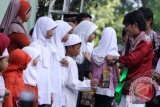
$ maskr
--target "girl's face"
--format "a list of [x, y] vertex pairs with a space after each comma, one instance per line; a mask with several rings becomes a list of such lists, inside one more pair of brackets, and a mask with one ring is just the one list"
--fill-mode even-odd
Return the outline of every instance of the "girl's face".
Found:
[[53, 35], [53, 33], [55, 28], [52, 29], [47, 31], [47, 34], [46, 39], [50, 39]]
[[92, 42], [95, 38], [95, 34], [93, 32], [89, 37], [87, 42]]
[[60, 41], [65, 42], [68, 40], [69, 34], [68, 32], [62, 39], [62, 40]]
[[5, 57], [1, 59], [0, 60], [0, 71], [5, 70], [8, 66], [8, 58], [10, 57], [6, 56], [8, 57]]
[[24, 22], [27, 22], [29, 19], [31, 15], [31, 11], [30, 11], [25, 15], [25, 19]]

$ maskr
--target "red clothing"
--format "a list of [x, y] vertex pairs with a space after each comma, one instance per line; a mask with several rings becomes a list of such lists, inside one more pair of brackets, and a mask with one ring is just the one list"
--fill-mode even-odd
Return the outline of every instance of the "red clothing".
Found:
[[10, 42], [9, 38], [5, 35], [2, 33], [0, 33], [0, 57], [2, 55], [4, 51], [8, 46]]
[[22, 20], [23, 22], [25, 20], [25, 16], [30, 10], [31, 12], [31, 7], [29, 1], [27, 0], [20, 0], [20, 8], [18, 14], [18, 15]]
[[153, 49], [152, 44], [150, 38], [147, 37], [147, 35], [141, 32], [138, 37], [139, 37], [138, 42], [136, 42], [133, 46], [134, 50], [133, 50], [126, 55], [122, 56], [119, 58], [119, 62], [123, 64], [128, 68], [128, 74], [126, 79], [126, 83], [127, 83], [124, 91], [125, 94], [129, 94], [129, 88], [131, 83], [136, 79], [140, 77], [150, 77], [152, 72], [151, 73], [152, 65], [153, 53]]
[[23, 81], [23, 71], [27, 66], [27, 65], [30, 61], [31, 59], [29, 55], [25, 52], [19, 49], [14, 50], [10, 55], [9, 58], [9, 65], [7, 69], [3, 74], [6, 88], [10, 91], [10, 96], [5, 100], [4, 105], [3, 107], [16, 107], [16, 102], [18, 101], [20, 93], [25, 89], [25, 85]]
[[29, 39], [25, 34], [19, 33], [12, 33], [12, 34], [8, 36], [10, 38], [11, 42], [8, 48], [9, 53], [11, 53], [13, 50], [18, 49], [22, 49], [24, 47], [29, 45], [30, 43]]

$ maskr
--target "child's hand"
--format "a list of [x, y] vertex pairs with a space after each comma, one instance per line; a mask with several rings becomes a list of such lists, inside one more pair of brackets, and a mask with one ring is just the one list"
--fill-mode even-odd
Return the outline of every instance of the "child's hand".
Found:
[[69, 64], [67, 60], [63, 58], [60, 62], [62, 66], [67, 67], [68, 67], [68, 63]]
[[107, 55], [105, 59], [108, 65], [115, 65], [117, 61], [117, 57], [115, 56]]

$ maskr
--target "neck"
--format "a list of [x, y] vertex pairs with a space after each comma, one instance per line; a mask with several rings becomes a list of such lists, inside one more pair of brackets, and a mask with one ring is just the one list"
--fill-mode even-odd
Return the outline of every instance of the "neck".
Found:
[[150, 33], [152, 30], [151, 26], [149, 29], [148, 27], [145, 31], [146, 33]]
[[134, 40], [139, 34], [141, 32], [138, 30], [137, 30], [133, 37]]
[[67, 50], [66, 55], [67, 56], [73, 57]]
[[0, 76], [2, 76], [2, 72], [0, 70]]

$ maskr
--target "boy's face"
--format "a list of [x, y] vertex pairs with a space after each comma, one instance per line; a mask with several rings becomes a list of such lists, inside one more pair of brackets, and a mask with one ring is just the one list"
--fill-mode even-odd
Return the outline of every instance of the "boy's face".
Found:
[[130, 35], [127, 35], [132, 37], [138, 32], [135, 32], [135, 30], [137, 26], [134, 24], [125, 24], [125, 28], [126, 32]]
[[77, 56], [80, 52], [80, 50], [81, 44], [78, 44], [70, 47], [70, 52], [73, 57]]
[[8, 66], [8, 58], [10, 57], [6, 56], [8, 57], [5, 57], [1, 59], [0, 60], [0, 71], [1, 71], [5, 70]]

